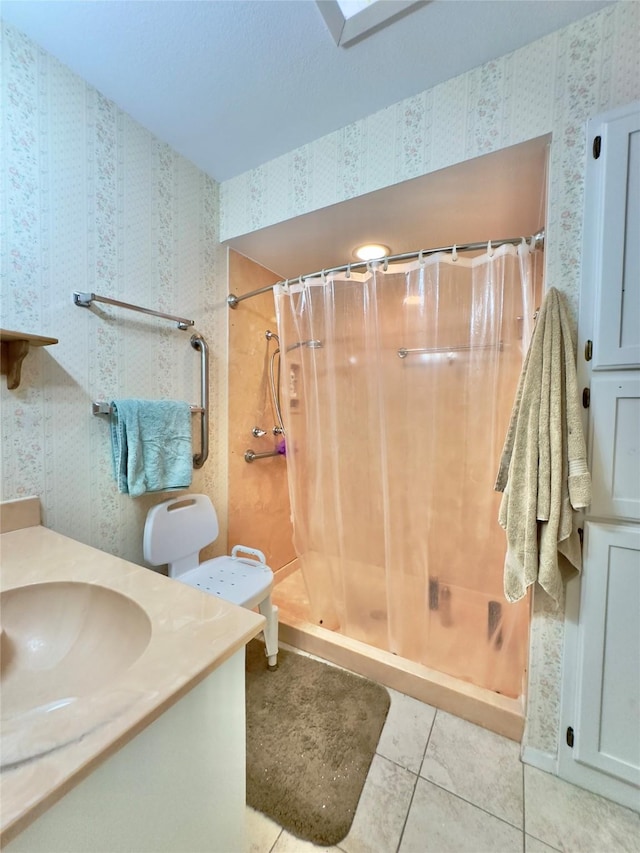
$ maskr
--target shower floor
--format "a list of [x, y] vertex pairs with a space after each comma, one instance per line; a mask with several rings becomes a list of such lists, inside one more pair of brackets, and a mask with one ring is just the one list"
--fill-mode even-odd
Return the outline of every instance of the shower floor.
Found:
[[[285, 571], [277, 573], [273, 601], [279, 607], [280, 637], [283, 642], [312, 653], [416, 698], [469, 720], [513, 739], [520, 740], [524, 721], [524, 705], [522, 693], [523, 674], [521, 665], [510, 663], [503, 649], [491, 648], [478, 650], [477, 646], [486, 644], [470, 643], [456, 630], [440, 624], [439, 619], [432, 619], [431, 639], [438, 655], [438, 662], [418, 663], [385, 650], [382, 636], [368, 638], [367, 642], [347, 636], [339, 631], [328, 630], [310, 621], [310, 607], [301, 571], [297, 569], [291, 572]], [[475, 668], [479, 674], [496, 665], [490, 655], [499, 655], [504, 658], [500, 665], [501, 678], [512, 682], [513, 696], [506, 690], [499, 692], [472, 683], [467, 674]], [[466, 622], [473, 618], [473, 609], [464, 606], [463, 597], [456, 593], [451, 600], [459, 603], [451, 611], [452, 625], [464, 618]], [[486, 631], [486, 608], [476, 608], [482, 614]]]

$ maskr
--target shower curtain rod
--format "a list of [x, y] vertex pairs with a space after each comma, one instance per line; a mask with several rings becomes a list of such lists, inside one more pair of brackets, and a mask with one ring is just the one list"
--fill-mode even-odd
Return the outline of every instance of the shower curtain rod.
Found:
[[[526, 238], [520, 236], [516, 237], [462, 244], [456, 244], [444, 247], [433, 248], [393, 255], [378, 259], [374, 262], [387, 263], [412, 259], [441, 252], [466, 251], [480, 250], [489, 247], [496, 248], [503, 245], [518, 245]], [[230, 293], [227, 298], [229, 308], [235, 309], [240, 301], [268, 292], [278, 285], [285, 285], [297, 278], [278, 281], [273, 284], [249, 292], [240, 296]], [[373, 261], [360, 261], [303, 275], [298, 278], [302, 280], [332, 273], [345, 272], [368, 266]], [[530, 237], [529, 243], [533, 249], [543, 247], [546, 232], [542, 229]]]

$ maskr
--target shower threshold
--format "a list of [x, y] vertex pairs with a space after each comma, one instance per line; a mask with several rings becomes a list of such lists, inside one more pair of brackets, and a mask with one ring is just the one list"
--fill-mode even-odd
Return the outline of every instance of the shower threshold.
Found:
[[282, 642], [323, 659], [490, 730], [516, 741], [521, 742], [524, 726], [524, 697], [513, 699], [446, 674], [309, 622], [307, 617], [308, 607], [299, 570], [291, 571], [292, 566], [277, 573], [272, 598], [279, 609], [279, 635]]

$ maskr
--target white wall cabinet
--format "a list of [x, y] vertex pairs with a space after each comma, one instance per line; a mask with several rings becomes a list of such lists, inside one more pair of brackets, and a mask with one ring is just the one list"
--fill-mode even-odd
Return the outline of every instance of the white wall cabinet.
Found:
[[578, 376], [581, 386], [590, 390], [590, 406], [585, 412], [593, 487], [592, 502], [584, 517], [583, 573], [567, 585], [561, 731], [558, 765], [559, 776], [640, 812], [640, 143], [640, 102], [595, 118], [588, 123], [588, 159], [586, 175], [582, 283], [578, 337]]
[[[610, 369], [616, 367], [640, 367], [640, 237], [640, 115], [636, 109], [598, 122], [590, 137], [592, 168], [589, 178], [592, 184], [592, 202], [598, 211], [585, 253], [592, 253], [592, 260], [584, 275], [594, 276], [595, 316], [593, 344], [593, 370]], [[601, 142], [595, 143], [600, 152], [598, 159], [593, 156], [594, 139]]]
[[590, 467], [593, 485], [593, 497], [588, 516], [640, 521], [640, 370], [594, 374], [591, 380], [590, 433]]
[[574, 759], [584, 765], [635, 785], [640, 785], [640, 622], [638, 618], [640, 599], [640, 525], [612, 525], [587, 521], [584, 544], [585, 572], [581, 588], [580, 617], [580, 636], [577, 665], [579, 689], [576, 706], [575, 730], [580, 733], [574, 743]]

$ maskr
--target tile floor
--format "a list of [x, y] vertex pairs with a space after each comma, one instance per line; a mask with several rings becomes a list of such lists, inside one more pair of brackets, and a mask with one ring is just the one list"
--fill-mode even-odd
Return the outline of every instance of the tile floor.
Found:
[[617, 853], [621, 851], [640, 851], [640, 815], [519, 762], [519, 745], [502, 737], [390, 689], [391, 705], [349, 835], [335, 848], [320, 848], [294, 837], [265, 816], [247, 807], [248, 853], [323, 853], [330, 849], [334, 853], [464, 853], [551, 853], [555, 850], [579, 853]]

